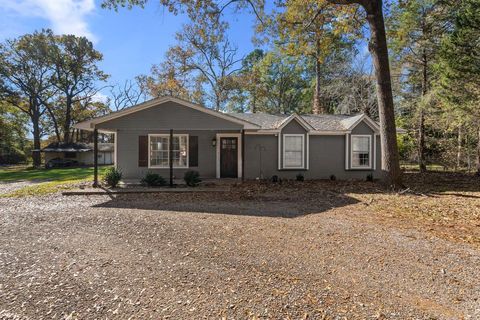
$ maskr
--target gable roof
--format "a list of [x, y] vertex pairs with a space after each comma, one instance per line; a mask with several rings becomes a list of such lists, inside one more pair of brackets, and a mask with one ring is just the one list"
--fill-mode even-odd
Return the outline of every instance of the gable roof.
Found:
[[78, 123], [73, 126], [76, 128], [86, 130], [91, 130], [98, 124], [115, 119], [126, 116], [133, 113], [150, 108], [160, 106], [168, 102], [173, 102], [186, 107], [232, 122], [243, 125], [247, 129], [261, 129], [259, 125], [232, 116], [228, 114], [212, 110], [197, 104], [192, 103], [178, 98], [168, 96], [166, 97], [161, 97], [149, 100], [140, 104], [96, 118]]
[[364, 121], [371, 129], [375, 131], [379, 131], [379, 125], [369, 117], [364, 114], [360, 114], [353, 117], [346, 119], [343, 120], [344, 124], [347, 128], [348, 130], [352, 130], [355, 127], [361, 122]]
[[311, 125], [300, 116], [296, 114], [293, 114], [283, 120], [280, 124], [277, 129], [280, 130], [282, 129], [293, 120], [297, 121], [306, 131], [315, 130]]
[[84, 143], [71, 143], [57, 142], [53, 142], [46, 146], [46, 147], [40, 150], [43, 152], [87, 152], [92, 150], [92, 149], [88, 144]]
[[318, 115], [310, 114], [303, 115], [293, 114], [289, 115], [281, 114], [251, 113], [228, 113], [220, 112], [174, 97], [168, 96], [153, 99], [137, 105], [99, 117], [86, 121], [75, 124], [74, 127], [78, 129], [91, 130], [98, 124], [115, 119], [126, 116], [133, 113], [150, 108], [160, 106], [165, 103], [172, 102], [235, 123], [243, 125], [245, 129], [262, 130], [280, 130], [294, 119], [303, 127], [308, 131], [331, 132], [345, 132], [350, 131], [358, 124], [363, 121], [376, 132], [380, 131], [377, 123], [367, 116], [363, 114], [355, 115], [342, 115], [322, 114]]
[[[40, 151], [44, 152], [86, 152], [93, 151], [93, 143], [84, 143], [74, 142], [70, 143], [58, 142], [53, 142], [48, 145]], [[103, 152], [114, 152], [114, 143], [98, 143], [98, 151]]]
[[302, 125], [309, 130], [334, 132], [335, 131], [350, 131], [363, 120], [376, 132], [379, 128], [377, 124], [367, 116], [363, 114], [355, 115], [345, 115], [323, 114], [316, 115], [312, 114], [298, 115], [269, 114], [261, 113], [229, 113], [229, 115], [257, 124], [264, 130], [279, 130], [290, 121], [294, 119], [301, 121]]

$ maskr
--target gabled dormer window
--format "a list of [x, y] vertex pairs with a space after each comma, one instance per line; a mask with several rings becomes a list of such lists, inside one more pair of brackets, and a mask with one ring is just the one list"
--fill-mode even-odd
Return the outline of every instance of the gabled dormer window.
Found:
[[351, 168], [360, 168], [362, 169], [367, 168], [371, 168], [371, 135], [351, 135]]
[[303, 169], [305, 164], [304, 157], [305, 147], [304, 138], [304, 134], [283, 134], [283, 169]]

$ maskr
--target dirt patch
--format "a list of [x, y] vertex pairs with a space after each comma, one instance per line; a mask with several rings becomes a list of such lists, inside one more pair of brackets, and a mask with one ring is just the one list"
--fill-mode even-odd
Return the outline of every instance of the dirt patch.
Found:
[[[343, 319], [476, 319], [480, 317], [480, 251], [469, 242], [446, 238], [426, 229], [429, 220], [407, 215], [396, 218], [388, 209], [384, 217], [375, 205], [377, 197], [398, 196], [384, 191], [377, 184], [310, 182], [302, 184], [290, 182], [280, 185], [245, 183], [230, 194], [166, 194], [71, 197], [57, 196], [0, 199], [0, 316], [7, 319], [24, 318], [82, 319], [89, 318], [142, 319], [148, 318], [183, 319], [213, 318], [242, 319]], [[403, 200], [412, 203], [418, 195], [409, 193]], [[454, 216], [452, 209], [446, 209], [448, 218]], [[371, 204], [367, 198], [376, 196]], [[477, 191], [462, 191], [478, 195]]]

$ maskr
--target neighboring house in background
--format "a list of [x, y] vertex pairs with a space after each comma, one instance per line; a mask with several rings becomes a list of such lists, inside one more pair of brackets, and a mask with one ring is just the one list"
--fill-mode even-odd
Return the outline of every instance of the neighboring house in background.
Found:
[[76, 124], [76, 128], [84, 130], [115, 133], [115, 164], [122, 172], [124, 178], [139, 179], [149, 171], [158, 173], [164, 177], [169, 177], [171, 164], [175, 178], [182, 178], [187, 170], [197, 170], [203, 178], [243, 178], [250, 179], [278, 177], [282, 178], [293, 179], [300, 173], [307, 179], [328, 179], [333, 175], [339, 179], [364, 179], [371, 173], [375, 179], [381, 176], [381, 153], [378, 124], [365, 115], [275, 115], [260, 113], [222, 113], [172, 97], [160, 97], [111, 114]]
[[[45, 163], [52, 159], [58, 158], [78, 161], [80, 165], [94, 165], [94, 159], [93, 144], [77, 143], [61, 143], [55, 142], [40, 150], [44, 153]], [[98, 165], [110, 165], [114, 163], [114, 143], [98, 143]]]

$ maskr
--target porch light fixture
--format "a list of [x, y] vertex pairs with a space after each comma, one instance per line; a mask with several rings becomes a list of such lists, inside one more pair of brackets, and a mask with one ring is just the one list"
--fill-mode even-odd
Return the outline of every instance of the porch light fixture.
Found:
[[217, 142], [215, 136], [212, 140], [212, 147], [215, 147]]

